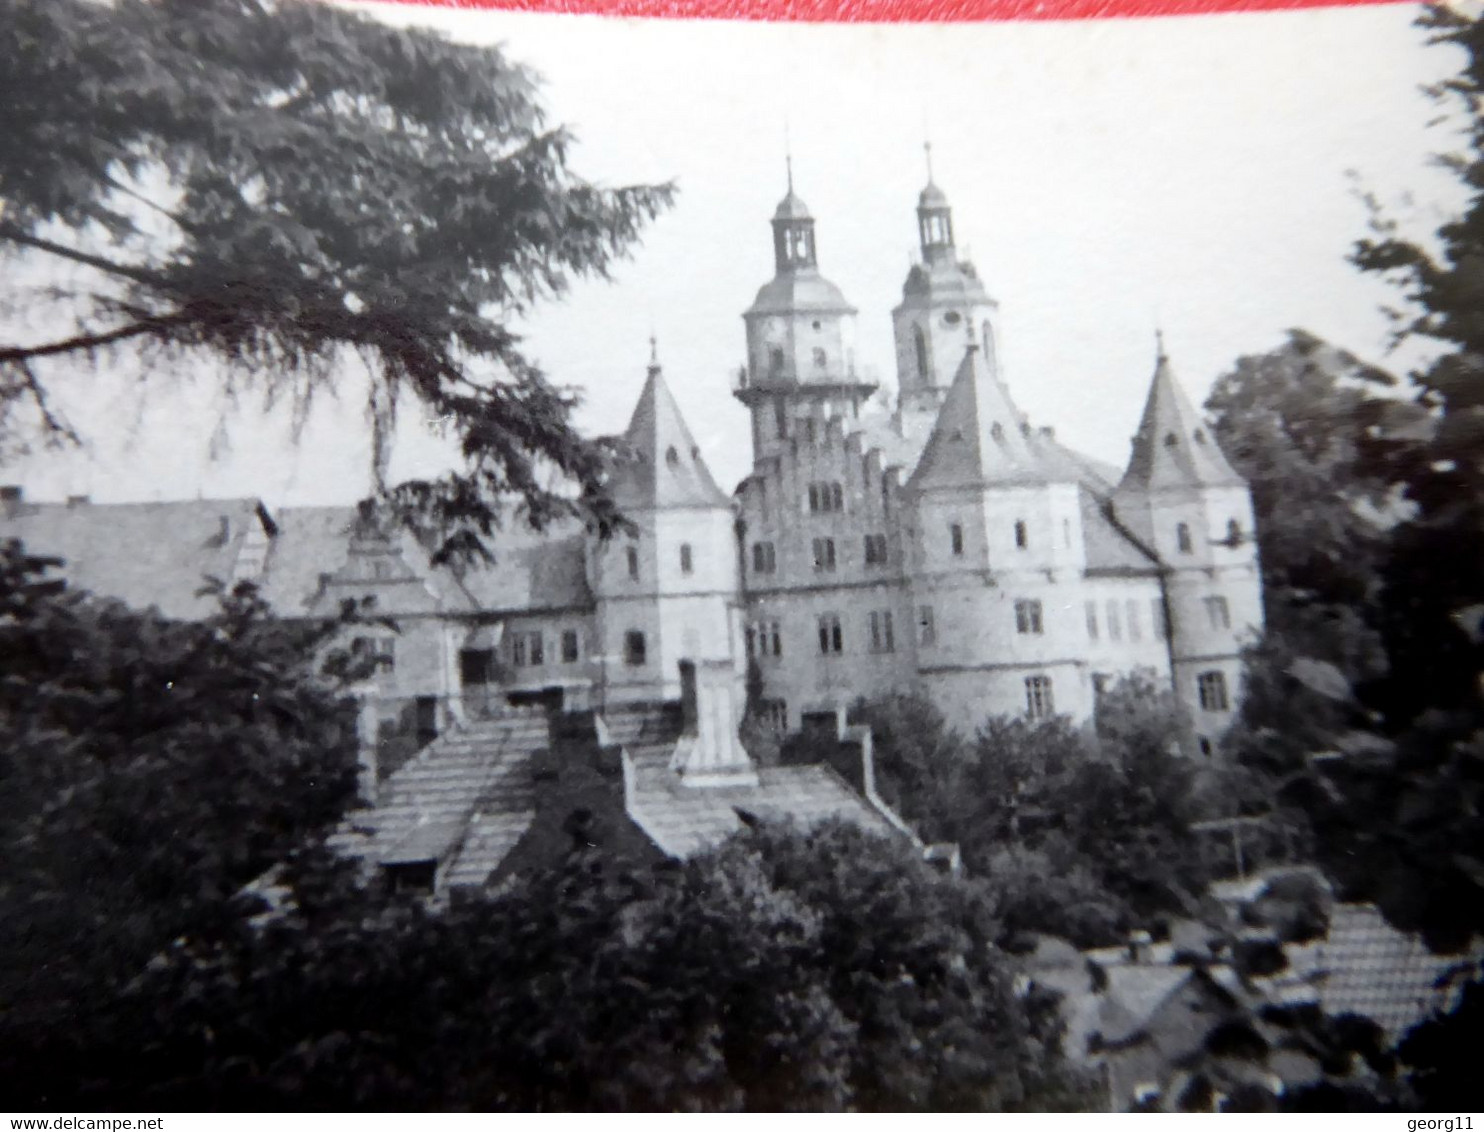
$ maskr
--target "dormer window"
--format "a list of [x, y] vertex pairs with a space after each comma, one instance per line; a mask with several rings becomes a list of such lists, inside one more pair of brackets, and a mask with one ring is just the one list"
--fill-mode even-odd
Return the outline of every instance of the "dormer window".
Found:
[[991, 426], [990, 433], [992, 438], [996, 441], [1002, 441], [1004, 433], [1002, 426], [999, 422], [994, 422]]
[[1234, 548], [1242, 544], [1243, 537], [1240, 525], [1236, 518], [1228, 521], [1226, 541], [1228, 545]]
[[680, 457], [678, 451], [674, 446], [669, 446], [666, 452], [666, 461], [669, 466], [674, 467], [678, 467], [680, 462]]
[[1198, 429], [1194, 432], [1193, 437], [1196, 443], [1204, 445], [1206, 442], [1206, 436], [1204, 430]]
[[1178, 447], [1179, 439], [1175, 433], [1171, 432], [1166, 434], [1164, 439], [1164, 443], [1167, 448], [1173, 448]]
[[1190, 529], [1187, 523], [1178, 523], [1176, 529], [1177, 548], [1181, 554], [1193, 554], [1193, 543]]

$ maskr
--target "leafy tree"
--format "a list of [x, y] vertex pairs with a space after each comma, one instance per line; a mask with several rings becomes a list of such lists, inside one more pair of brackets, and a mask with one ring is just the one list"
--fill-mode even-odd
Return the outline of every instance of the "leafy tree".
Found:
[[[1177, 749], [1183, 726], [1171, 695], [1145, 674], [1118, 681], [1100, 699], [1096, 734], [1074, 728], [1064, 717], [1035, 722], [1024, 717], [990, 716], [970, 744], [946, 725], [934, 707], [921, 696], [899, 696], [856, 706], [851, 718], [872, 725], [878, 783], [884, 796], [927, 840], [957, 842], [969, 874], [982, 878], [995, 897], [1006, 944], [1034, 931], [1060, 935], [1084, 946], [1106, 945], [1156, 918], [1188, 909], [1208, 879], [1190, 825], [1202, 815], [1200, 777]], [[811, 761], [821, 752], [804, 737], [792, 757]]]
[[1268, 636], [1281, 638], [1289, 649], [1337, 665], [1352, 680], [1372, 679], [1384, 671], [1384, 657], [1374, 628], [1378, 572], [1391, 528], [1403, 515], [1393, 479], [1376, 459], [1377, 432], [1420, 425], [1423, 411], [1394, 395], [1396, 380], [1389, 374], [1301, 330], [1291, 330], [1282, 346], [1265, 354], [1241, 357], [1216, 383], [1206, 405], [1222, 448], [1252, 490], [1263, 582]]
[[1442, 110], [1462, 129], [1464, 150], [1447, 159], [1470, 194], [1462, 215], [1439, 228], [1436, 251], [1400, 236], [1394, 226], [1380, 221], [1377, 238], [1360, 242], [1354, 258], [1359, 268], [1394, 280], [1412, 304], [1399, 332], [1427, 339], [1443, 348], [1436, 360], [1412, 375], [1418, 403], [1434, 426], [1422, 441], [1395, 437], [1384, 452], [1387, 469], [1416, 511], [1396, 533], [1385, 573], [1385, 639], [1395, 674], [1387, 712], [1396, 720], [1433, 708], [1478, 710], [1478, 673], [1484, 666], [1484, 642], [1477, 631], [1484, 613], [1484, 335], [1478, 296], [1484, 293], [1484, 105], [1484, 27], [1478, 19], [1446, 6], [1433, 6], [1421, 19], [1436, 41], [1462, 50], [1463, 67], [1434, 92]]
[[[1058, 1033], [1044, 1004], [1015, 997], [987, 902], [974, 886], [931, 870], [896, 843], [838, 824], [808, 831], [757, 825], [700, 858], [647, 871], [627, 871], [586, 852], [497, 892], [437, 909], [367, 893], [346, 871], [309, 853], [293, 858], [282, 879], [294, 895], [285, 914], [254, 927], [242, 922], [184, 940], [150, 968], [116, 1013], [71, 1060], [30, 1051], [51, 1072], [46, 1103], [208, 1108], [459, 1108], [532, 1110], [999, 1108], [1085, 1096], [1058, 1056]], [[25, 1089], [43, 1078], [12, 1077]]]
[[51, 564], [12, 541], [0, 544], [0, 849], [7, 863], [0, 899], [0, 1033], [6, 1043], [31, 1041], [37, 1028], [77, 1019], [138, 974], [153, 952], [181, 932], [218, 921], [237, 890], [342, 811], [354, 787], [356, 734], [333, 683], [317, 678], [313, 657], [327, 648], [338, 625], [298, 626], [273, 619], [248, 585], [222, 596], [220, 610], [199, 622], [179, 623], [69, 590], [45, 573]]
[[[0, 162], [0, 249], [67, 271], [77, 325], [62, 337], [0, 346], [0, 426], [36, 422], [53, 437], [72, 435], [50, 395], [61, 374], [54, 364], [127, 348], [215, 360], [227, 393], [260, 392], [269, 402], [290, 401], [301, 418], [315, 395], [336, 389], [352, 357], [370, 371], [379, 487], [398, 399], [408, 395], [452, 428], [468, 465], [462, 473], [401, 485], [393, 499], [405, 516], [443, 537], [446, 553], [471, 552], [501, 519], [500, 500], [514, 495], [534, 524], [579, 509], [605, 529], [617, 519], [602, 492], [602, 450], [578, 437], [568, 422], [575, 395], [554, 387], [523, 354], [510, 322], [581, 275], [604, 275], [672, 196], [669, 186], [606, 189], [584, 182], [566, 166], [571, 133], [546, 123], [533, 74], [494, 49], [459, 46], [431, 32], [397, 30], [335, 6], [296, 0], [122, 0], [117, 2], [8, 0], [0, 6], [0, 122], [7, 140]], [[547, 485], [551, 468], [582, 489], [583, 502]], [[145, 388], [168, 371], [150, 364]]]

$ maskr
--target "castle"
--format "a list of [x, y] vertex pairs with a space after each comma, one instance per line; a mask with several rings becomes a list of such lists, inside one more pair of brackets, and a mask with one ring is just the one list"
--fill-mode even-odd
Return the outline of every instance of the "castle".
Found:
[[384, 530], [350, 507], [266, 507], [256, 499], [143, 504], [29, 503], [14, 486], [0, 491], [0, 532], [65, 559], [74, 584], [181, 617], [202, 613], [201, 577], [253, 582], [282, 617], [331, 614], [345, 597], [370, 597], [395, 626], [366, 626], [353, 644], [377, 658], [379, 699], [413, 713], [428, 734], [489, 705], [538, 701], [598, 709], [681, 699], [681, 661], [708, 686], [727, 681], [733, 694], [711, 698], [721, 734], [734, 733], [750, 671], [754, 712], [782, 731], [870, 696], [920, 689], [966, 731], [996, 712], [1089, 720], [1106, 680], [1142, 668], [1168, 679], [1189, 716], [1191, 746], [1209, 752], [1230, 720], [1241, 678], [1240, 648], [1263, 622], [1250, 496], [1177, 383], [1161, 348], [1128, 466], [1119, 477], [1058, 443], [1049, 429], [1033, 428], [1013, 402], [996, 364], [997, 305], [956, 248], [948, 198], [930, 182], [916, 206], [920, 251], [893, 314], [899, 399], [889, 414], [869, 404], [876, 387], [858, 376], [849, 343], [855, 310], [819, 270], [814, 221], [791, 185], [771, 220], [775, 270], [744, 315], [747, 355], [732, 392], [750, 409], [754, 468], [731, 497], [716, 484], [654, 358], [608, 486], [635, 531], [602, 543], [575, 523], [536, 532], [513, 525], [495, 539], [493, 565], [461, 571], [437, 564], [407, 532]]
[[857, 376], [848, 341], [854, 309], [818, 269], [814, 219], [791, 187], [772, 218], [775, 271], [745, 315], [748, 354], [734, 393], [751, 410], [755, 468], [737, 491], [746, 648], [762, 677], [764, 710], [789, 727], [811, 709], [909, 687], [926, 691], [953, 723], [971, 730], [992, 713], [1091, 717], [1099, 689], [1118, 674], [1146, 668], [1169, 680], [1189, 715], [1194, 742], [1206, 753], [1229, 722], [1240, 682], [1240, 649], [1263, 624], [1250, 495], [1177, 383], [1162, 347], [1128, 466], [1119, 478], [1058, 443], [1050, 429], [1033, 428], [1011, 399], [995, 358], [998, 309], [971, 265], [956, 252], [949, 200], [930, 179], [916, 206], [921, 261], [910, 268], [893, 318], [899, 398], [890, 418], [864, 411], [874, 387]]

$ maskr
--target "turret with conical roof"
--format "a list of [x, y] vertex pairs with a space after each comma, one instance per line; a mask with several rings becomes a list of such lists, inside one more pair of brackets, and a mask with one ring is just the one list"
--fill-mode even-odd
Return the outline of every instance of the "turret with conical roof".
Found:
[[740, 625], [737, 614], [739, 584], [731, 502], [717, 485], [665, 379], [653, 343], [646, 380], [623, 440], [624, 450], [609, 471], [608, 490], [634, 532], [593, 543], [591, 554], [597, 644], [593, 651], [602, 664], [603, 695], [611, 702], [670, 699], [680, 696], [680, 661], [725, 662], [740, 654]]
[[1133, 440], [1131, 459], [1120, 488], [1145, 491], [1164, 489], [1245, 486], [1244, 482], [1231, 467], [1207, 427], [1176, 380], [1160, 334], [1157, 338], [1156, 368], [1138, 430]]
[[920, 260], [911, 267], [903, 286], [903, 299], [893, 313], [902, 415], [907, 430], [922, 426], [924, 415], [935, 413], [966, 344], [979, 345], [989, 371], [997, 372], [996, 337], [998, 306], [988, 295], [972, 264], [959, 258], [955, 244], [951, 208], [946, 194], [933, 180], [929, 162], [929, 180], [919, 197], [917, 211]]
[[614, 465], [609, 482], [609, 492], [621, 510], [699, 507], [729, 507], [729, 501], [714, 480], [668, 386], [658, 362], [654, 341], [646, 381], [623, 438], [628, 454]]
[[826, 419], [833, 416], [854, 417], [875, 386], [857, 378], [853, 353], [853, 322], [856, 312], [839, 289], [819, 272], [814, 218], [794, 189], [790, 160], [787, 192], [772, 218], [775, 276], [762, 286], [744, 316], [748, 354], [734, 393], [752, 410], [754, 456], [766, 456], [797, 435], [821, 432]]
[[1180, 386], [1159, 335], [1154, 373], [1126, 470], [1112, 497], [1117, 519], [1156, 554], [1165, 569], [1170, 658], [1176, 693], [1190, 714], [1200, 749], [1210, 752], [1228, 726], [1239, 695], [1242, 672], [1241, 651], [1262, 630], [1263, 613], [1250, 490], [1225, 457], [1206, 423]]

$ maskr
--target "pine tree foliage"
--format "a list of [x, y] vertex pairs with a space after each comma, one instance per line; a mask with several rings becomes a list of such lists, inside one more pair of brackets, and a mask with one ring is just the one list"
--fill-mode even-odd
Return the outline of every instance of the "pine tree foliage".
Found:
[[[66, 372], [58, 361], [103, 358], [128, 347], [145, 352], [144, 394], [165, 369], [148, 364], [160, 353], [221, 365], [227, 392], [292, 403], [301, 419], [315, 395], [334, 390], [353, 357], [371, 372], [376, 476], [382, 481], [396, 405], [410, 397], [430, 416], [450, 423], [466, 464], [444, 477], [400, 485], [390, 501], [452, 554], [474, 552], [502, 519], [501, 501], [514, 499], [534, 524], [577, 512], [606, 530], [619, 520], [602, 492], [602, 449], [579, 438], [569, 423], [576, 396], [553, 385], [523, 353], [511, 323], [582, 276], [604, 276], [672, 197], [670, 186], [600, 187], [575, 176], [566, 163], [573, 135], [545, 120], [535, 75], [496, 49], [458, 45], [427, 31], [397, 30], [333, 5], [293, 0], [7, 0], [0, 4], [0, 134], [0, 250], [65, 269], [78, 322], [69, 334], [0, 344], [0, 427], [34, 421], [55, 437], [71, 433], [51, 393]], [[552, 471], [569, 486], [553, 491]]]

